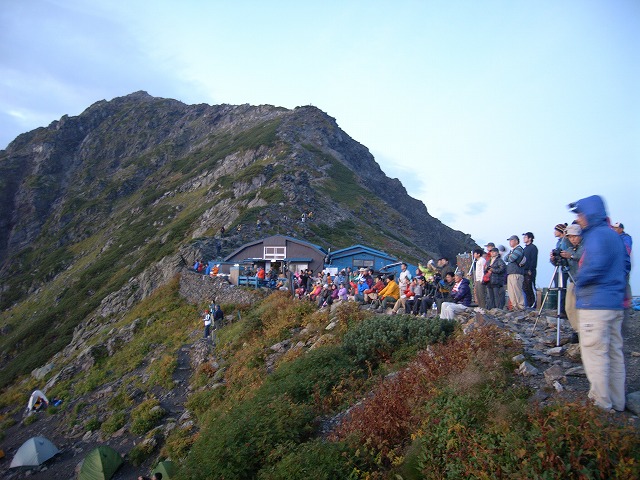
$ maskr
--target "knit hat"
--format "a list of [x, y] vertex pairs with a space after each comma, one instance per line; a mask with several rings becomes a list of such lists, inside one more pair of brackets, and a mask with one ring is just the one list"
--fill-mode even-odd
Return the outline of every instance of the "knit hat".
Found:
[[564, 234], [566, 230], [568, 224], [566, 223], [561, 223], [559, 224], [558, 224], [554, 227], [555, 229], [556, 230]]

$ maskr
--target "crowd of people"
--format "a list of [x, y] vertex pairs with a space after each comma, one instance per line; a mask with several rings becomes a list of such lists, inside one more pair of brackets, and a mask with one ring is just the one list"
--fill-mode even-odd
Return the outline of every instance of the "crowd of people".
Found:
[[[369, 305], [379, 313], [402, 314], [421, 316], [437, 315], [445, 319], [453, 319], [456, 314], [474, 306], [484, 309], [507, 309], [513, 311], [532, 311], [538, 308], [536, 277], [539, 253], [533, 232], [524, 232], [521, 238], [514, 234], [508, 238], [509, 249], [491, 242], [473, 251], [473, 262], [466, 279], [465, 272], [452, 266], [447, 258], [432, 260], [409, 273], [407, 263], [402, 263], [399, 275], [376, 273], [370, 268], [346, 268], [333, 275], [327, 271], [315, 273], [307, 269], [294, 273], [293, 286], [296, 298], [313, 302], [321, 309], [329, 307], [336, 302], [357, 302], [363, 305]], [[584, 367], [591, 386], [589, 396], [599, 407], [621, 411], [625, 408], [624, 384], [625, 370], [622, 352], [622, 337], [632, 300], [629, 280], [631, 265], [632, 238], [625, 232], [622, 223], [610, 224], [602, 197], [590, 196], [569, 205], [576, 218], [571, 224], [559, 223], [553, 229], [557, 242], [548, 259], [554, 266], [554, 290], [558, 292], [558, 316], [568, 319], [575, 332], [575, 342], [579, 341]], [[263, 269], [256, 272], [259, 278], [277, 280], [277, 275], [266, 274]], [[211, 325], [211, 313], [207, 312], [205, 318], [205, 338]], [[209, 268], [196, 262], [194, 271]], [[203, 274], [214, 275], [212, 268]]]
[[[624, 231], [624, 224], [618, 223], [610, 224], [602, 197], [591, 196], [571, 204], [570, 209], [577, 217], [571, 224], [562, 223], [555, 225], [556, 247], [549, 253], [549, 260], [554, 266], [554, 289], [559, 295], [559, 316], [568, 319], [575, 332], [575, 341], [579, 342], [584, 366], [590, 385], [589, 399], [602, 408], [622, 412], [625, 407], [625, 369], [622, 348], [622, 334], [632, 300], [629, 282], [631, 266], [632, 237]], [[538, 306], [536, 279], [539, 252], [534, 243], [535, 236], [531, 231], [522, 234], [522, 246], [518, 235], [508, 237], [509, 249], [490, 243], [473, 251], [473, 263], [469, 273], [474, 286], [460, 269], [453, 269], [445, 257], [418, 268], [413, 276], [403, 263], [397, 281], [394, 274], [378, 275], [366, 268], [341, 270], [334, 278], [325, 272], [313, 276], [309, 270], [295, 274], [296, 297], [316, 302], [319, 308], [327, 307], [336, 301], [352, 301], [372, 305], [381, 313], [391, 307], [391, 313], [427, 316], [431, 310], [446, 319], [453, 319], [457, 313], [475, 305], [484, 309], [535, 310]]]

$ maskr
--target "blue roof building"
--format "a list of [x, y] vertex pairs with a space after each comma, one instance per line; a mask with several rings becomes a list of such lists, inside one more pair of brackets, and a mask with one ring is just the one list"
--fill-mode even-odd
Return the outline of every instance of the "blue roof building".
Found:
[[[350, 267], [352, 270], [362, 268], [372, 268], [375, 272], [394, 273], [399, 274], [401, 261], [395, 257], [384, 252], [359, 244], [329, 253], [329, 267], [337, 268], [339, 272], [341, 270]], [[412, 265], [408, 265], [409, 270], [413, 274], [417, 267]]]

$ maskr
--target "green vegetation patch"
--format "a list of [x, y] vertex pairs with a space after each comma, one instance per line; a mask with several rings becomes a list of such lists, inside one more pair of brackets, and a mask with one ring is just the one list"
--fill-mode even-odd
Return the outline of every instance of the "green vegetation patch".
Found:
[[165, 415], [165, 411], [160, 406], [159, 401], [155, 398], [151, 398], [143, 401], [143, 402], [131, 411], [131, 425], [130, 429], [132, 433], [141, 435], [147, 432], [156, 426]]
[[410, 316], [385, 316], [381, 315], [366, 319], [349, 330], [344, 337], [343, 344], [346, 351], [354, 357], [356, 361], [362, 364], [368, 363], [376, 365], [381, 361], [390, 359], [393, 353], [400, 349], [414, 348], [419, 349], [425, 348], [428, 344], [442, 343], [454, 332], [457, 322], [438, 318], [432, 319]]
[[258, 396], [239, 404], [229, 412], [209, 421], [194, 444], [187, 458], [185, 467], [181, 472], [181, 477], [187, 479], [205, 479], [210, 478], [209, 472], [216, 472], [217, 478], [254, 478], [264, 464], [268, 462], [274, 452], [306, 441], [314, 431], [313, 422], [315, 415], [312, 408], [305, 404], [297, 404], [288, 397], [284, 395], [275, 397]]

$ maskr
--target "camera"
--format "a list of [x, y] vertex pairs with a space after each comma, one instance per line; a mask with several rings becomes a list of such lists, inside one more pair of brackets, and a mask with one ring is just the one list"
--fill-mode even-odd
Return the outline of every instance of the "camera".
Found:
[[561, 256], [561, 250], [559, 249], [554, 249], [551, 251], [552, 257], [552, 264], [556, 266], [568, 266], [568, 260], [562, 257]]

